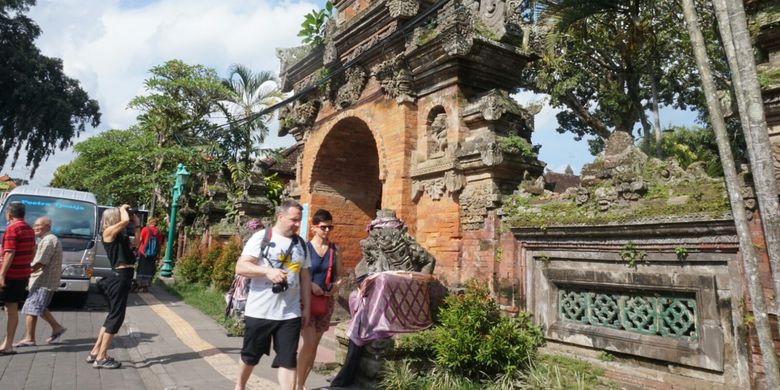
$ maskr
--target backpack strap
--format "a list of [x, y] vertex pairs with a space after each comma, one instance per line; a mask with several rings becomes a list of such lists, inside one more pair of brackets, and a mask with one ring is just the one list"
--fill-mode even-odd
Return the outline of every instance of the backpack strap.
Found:
[[266, 227], [263, 238], [260, 245], [260, 254], [261, 260], [265, 257], [266, 253], [265, 252], [266, 249], [269, 245], [271, 241], [272, 235], [272, 227]]

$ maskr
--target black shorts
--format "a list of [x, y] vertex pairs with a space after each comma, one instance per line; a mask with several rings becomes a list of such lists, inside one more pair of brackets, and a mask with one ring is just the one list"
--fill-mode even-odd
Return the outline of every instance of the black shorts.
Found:
[[246, 326], [241, 353], [241, 358], [244, 363], [251, 366], [257, 365], [261, 356], [270, 354], [271, 341], [273, 338], [273, 346], [276, 355], [272, 363], [272, 367], [297, 368], [297, 353], [301, 327], [301, 317], [287, 320], [271, 320], [245, 317]]
[[28, 284], [28, 278], [18, 280], [5, 280], [5, 286], [0, 292], [1, 298], [0, 296], [0, 301], [7, 303], [19, 303], [23, 302], [26, 298], [27, 293], [26, 289]]

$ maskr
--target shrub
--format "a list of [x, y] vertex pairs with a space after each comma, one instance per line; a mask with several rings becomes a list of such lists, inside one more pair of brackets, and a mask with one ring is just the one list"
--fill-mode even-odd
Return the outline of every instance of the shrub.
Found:
[[198, 271], [198, 282], [207, 285], [211, 284], [212, 274], [214, 270], [214, 266], [217, 261], [220, 257], [222, 253], [223, 248], [221, 244], [216, 244], [211, 247], [206, 254], [201, 260]]
[[436, 364], [450, 371], [472, 379], [491, 379], [501, 374], [507, 373], [523, 366], [534, 357], [536, 347], [542, 343], [543, 336], [540, 328], [533, 324], [528, 313], [522, 313], [515, 319], [501, 316], [499, 306], [490, 296], [487, 288], [472, 281], [462, 296], [450, 295], [445, 301], [445, 306], [440, 313], [441, 325], [434, 330]]
[[396, 336], [395, 341], [395, 360], [403, 360], [412, 361], [416, 363], [429, 364], [435, 359], [435, 346], [434, 331], [429, 329], [414, 333]]
[[187, 283], [197, 283], [198, 281], [201, 252], [198, 245], [192, 245], [183, 257], [178, 260], [175, 267], [175, 271], [177, 280]]
[[222, 249], [219, 257], [214, 264], [211, 279], [212, 286], [219, 291], [226, 291], [230, 288], [234, 275], [236, 262], [241, 253], [241, 246], [234, 240], [230, 240]]

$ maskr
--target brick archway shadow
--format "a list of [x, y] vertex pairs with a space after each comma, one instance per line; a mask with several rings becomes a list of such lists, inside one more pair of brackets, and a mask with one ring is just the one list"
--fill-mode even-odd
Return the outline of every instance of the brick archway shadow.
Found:
[[381, 208], [382, 199], [382, 183], [379, 175], [380, 169], [378, 149], [372, 133], [365, 122], [355, 117], [348, 117], [335, 124], [325, 137], [317, 153], [312, 169], [310, 185], [312, 213], [320, 208], [327, 209], [333, 215], [336, 228], [330, 237], [340, 246], [343, 270], [352, 269], [360, 259], [359, 241], [366, 237], [366, 226], [376, 216], [376, 209]]

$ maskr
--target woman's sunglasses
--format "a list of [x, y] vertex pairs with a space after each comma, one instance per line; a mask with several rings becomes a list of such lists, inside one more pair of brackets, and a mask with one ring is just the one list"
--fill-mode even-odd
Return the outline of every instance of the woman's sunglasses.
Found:
[[332, 231], [334, 229], [334, 225], [318, 225], [317, 227], [322, 230], [328, 231]]

